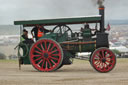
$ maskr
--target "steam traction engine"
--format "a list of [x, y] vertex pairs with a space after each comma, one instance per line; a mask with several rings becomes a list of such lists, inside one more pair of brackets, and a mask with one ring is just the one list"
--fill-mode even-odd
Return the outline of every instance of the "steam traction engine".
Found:
[[[46, 71], [54, 71], [60, 68], [64, 65], [68, 65], [72, 64], [71, 58], [75, 58], [75, 54], [78, 52], [91, 52], [91, 54], [89, 58], [89, 60], [93, 68], [99, 72], [107, 72], [111, 71], [114, 67], [116, 63], [116, 57], [112, 51], [110, 49], [109, 51], [108, 35], [109, 34], [105, 33], [104, 22], [104, 7], [100, 7], [99, 10], [99, 15], [95, 16], [85, 17], [63, 18], [55, 19], [33, 20], [23, 21], [14, 21], [14, 24], [17, 25], [21, 25], [21, 31], [23, 27], [31, 27], [36, 25], [51, 26], [55, 26], [52, 31], [51, 33], [47, 34], [42, 37], [32, 45], [21, 43], [23, 42], [20, 42], [19, 47], [19, 49], [23, 48], [23, 56], [19, 55], [19, 63], [22, 64], [32, 64], [35, 69], [45, 72]], [[92, 37], [92, 32], [91, 34], [92, 29], [84, 29], [79, 33], [73, 33], [69, 25], [78, 24], [82, 24], [84, 23], [97, 23], [99, 26], [99, 28], [96, 28], [95, 35], [97, 37], [93, 38]]]

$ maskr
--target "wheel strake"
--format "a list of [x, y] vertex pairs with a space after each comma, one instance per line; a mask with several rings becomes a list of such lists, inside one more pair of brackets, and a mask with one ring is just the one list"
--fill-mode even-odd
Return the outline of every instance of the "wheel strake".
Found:
[[32, 46], [32, 47], [30, 51], [30, 60], [32, 64], [37, 70], [42, 71], [53, 71], [57, 69], [61, 64], [63, 59], [63, 54], [62, 50], [60, 46], [56, 41], [49, 39], [43, 39], [38, 41]]

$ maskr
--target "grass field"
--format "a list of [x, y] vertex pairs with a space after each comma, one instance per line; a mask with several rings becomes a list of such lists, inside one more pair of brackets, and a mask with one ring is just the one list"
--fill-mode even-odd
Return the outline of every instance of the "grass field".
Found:
[[116, 66], [111, 72], [107, 73], [100, 73], [96, 71], [93, 69], [88, 61], [80, 60], [74, 60], [74, 63], [71, 65], [69, 65], [65, 66], [58, 70], [54, 72], [39, 72], [36, 70], [30, 65], [22, 65], [22, 69], [20, 71], [18, 68], [18, 61], [14, 60], [0, 60], [0, 85], [128, 85], [128, 59], [124, 58], [122, 59], [117, 59], [117, 63]]

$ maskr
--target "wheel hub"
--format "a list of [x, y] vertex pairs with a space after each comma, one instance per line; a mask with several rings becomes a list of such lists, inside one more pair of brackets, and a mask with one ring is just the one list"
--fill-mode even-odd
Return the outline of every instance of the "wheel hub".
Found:
[[48, 53], [44, 53], [44, 57], [47, 58], [48, 58], [49, 54], [48, 56]]
[[106, 62], [106, 58], [103, 58], [102, 61], [104, 64]]

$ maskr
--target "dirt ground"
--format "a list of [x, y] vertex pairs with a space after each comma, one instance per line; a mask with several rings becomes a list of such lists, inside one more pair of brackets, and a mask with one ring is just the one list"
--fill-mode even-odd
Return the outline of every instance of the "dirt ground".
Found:
[[23, 65], [21, 70], [18, 69], [18, 62], [16, 61], [12, 61], [0, 60], [0, 85], [128, 85], [128, 59], [118, 59], [117, 62], [116, 66], [111, 72], [107, 73], [100, 73], [96, 71], [93, 69], [88, 61], [80, 60], [75, 60], [73, 64], [71, 65], [65, 66], [55, 72], [39, 72], [34, 69], [31, 65]]

